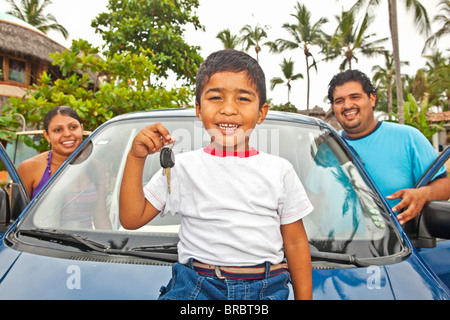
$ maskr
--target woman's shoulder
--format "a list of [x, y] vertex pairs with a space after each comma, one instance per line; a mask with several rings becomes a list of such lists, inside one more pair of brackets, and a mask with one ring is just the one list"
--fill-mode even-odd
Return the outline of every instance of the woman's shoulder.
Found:
[[24, 169], [35, 168], [40, 165], [46, 165], [48, 160], [48, 156], [49, 152], [47, 151], [48, 152], [44, 152], [25, 160], [18, 166], [18, 170]]

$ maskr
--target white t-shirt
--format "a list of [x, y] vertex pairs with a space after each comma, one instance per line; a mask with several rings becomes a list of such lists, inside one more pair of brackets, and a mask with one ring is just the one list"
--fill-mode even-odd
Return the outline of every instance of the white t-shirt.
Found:
[[226, 266], [247, 266], [259, 264], [268, 261], [274, 264], [280, 263], [284, 257], [280, 225], [292, 223], [301, 219], [312, 211], [313, 207], [309, 200], [301, 183], [291, 164], [285, 159], [261, 152], [250, 151], [247, 157], [211, 155], [211, 148], [207, 148], [176, 155], [175, 165], [171, 172], [171, 194], [168, 194], [167, 180], [160, 170], [144, 188], [146, 199], [163, 214], [182, 214], [179, 236], [178, 253], [180, 263], [187, 263], [191, 257], [203, 263]]

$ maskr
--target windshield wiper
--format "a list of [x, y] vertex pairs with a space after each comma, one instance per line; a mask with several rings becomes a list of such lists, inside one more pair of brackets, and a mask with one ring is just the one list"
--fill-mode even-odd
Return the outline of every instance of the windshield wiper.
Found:
[[[65, 244], [72, 244], [81, 245], [85, 248], [92, 251], [108, 254], [125, 255], [165, 261], [170, 262], [177, 262], [177, 243], [160, 244], [139, 246], [127, 249], [115, 249], [110, 246], [76, 234], [57, 229], [37, 229], [19, 230], [18, 234], [53, 241], [55, 240], [63, 242]], [[367, 267], [373, 264], [368, 262], [363, 261], [357, 258], [353, 255], [338, 253], [334, 253], [311, 250], [310, 252], [311, 258], [324, 261], [340, 263], [353, 265], [359, 267]]]
[[37, 238], [51, 240], [49, 241], [56, 240], [61, 241], [65, 243], [80, 244], [87, 248], [95, 251], [99, 251], [103, 252], [110, 249], [111, 246], [100, 243], [79, 235], [73, 233], [67, 232], [57, 229], [43, 229], [37, 228], [35, 229], [23, 230], [19, 230], [18, 234]]
[[[174, 252], [173, 247], [176, 248], [176, 244], [168, 244], [144, 246], [128, 249], [116, 249], [104, 244], [76, 234], [56, 229], [43, 229], [35, 228], [37, 229], [19, 230], [17, 234], [33, 237], [50, 241], [59, 241], [65, 244], [77, 245], [81, 245], [86, 249], [97, 252], [108, 254], [132, 256], [170, 262], [176, 262], [177, 260], [176, 249]], [[163, 252], [158, 250], [166, 250], [171, 249], [171, 252]]]
[[340, 263], [353, 265], [359, 267], [367, 267], [373, 265], [373, 262], [371, 263], [363, 261], [357, 258], [353, 255], [339, 253], [335, 253], [316, 251], [312, 251], [310, 252], [311, 258], [315, 258], [315, 259], [324, 261]]
[[151, 251], [155, 252], [159, 251], [176, 252], [177, 247], [178, 243], [176, 242], [174, 243], [161, 244], [151, 245], [147, 245], [139, 246], [128, 249], [130, 251], [138, 251], [151, 252]]

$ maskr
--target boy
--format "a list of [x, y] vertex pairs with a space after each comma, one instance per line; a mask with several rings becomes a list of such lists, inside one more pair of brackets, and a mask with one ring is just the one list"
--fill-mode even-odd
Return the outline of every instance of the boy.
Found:
[[[178, 248], [179, 263], [174, 265], [172, 278], [167, 287], [161, 294], [160, 299], [287, 299], [289, 293], [287, 283], [291, 275], [295, 299], [312, 299], [311, 264], [307, 237], [301, 219], [311, 212], [313, 208], [291, 164], [286, 160], [248, 148], [250, 135], [255, 126], [263, 122], [268, 110], [266, 102], [264, 73], [257, 62], [245, 53], [233, 50], [224, 50], [212, 54], [200, 67], [197, 75], [196, 102], [197, 116], [211, 137], [211, 143], [206, 148], [177, 155], [176, 162], [171, 174], [172, 191], [169, 195], [166, 178], [159, 171], [142, 190], [142, 173], [146, 156], [160, 150], [163, 146], [175, 142], [162, 124], [153, 124], [142, 130], [136, 137], [129, 152], [121, 186], [120, 203], [120, 221], [125, 228], [136, 229], [146, 224], [159, 213], [178, 213], [182, 215]], [[284, 254], [289, 265], [283, 262]]]

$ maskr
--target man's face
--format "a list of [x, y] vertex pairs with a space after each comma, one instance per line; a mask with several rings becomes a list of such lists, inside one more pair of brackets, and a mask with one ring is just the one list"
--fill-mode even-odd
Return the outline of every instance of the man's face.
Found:
[[363, 90], [362, 85], [358, 82], [348, 82], [341, 86], [337, 86], [334, 91], [332, 106], [336, 118], [348, 136], [352, 138], [359, 138], [368, 134], [375, 129], [377, 122], [374, 117], [374, 110], [376, 99], [375, 93], [368, 96]]

